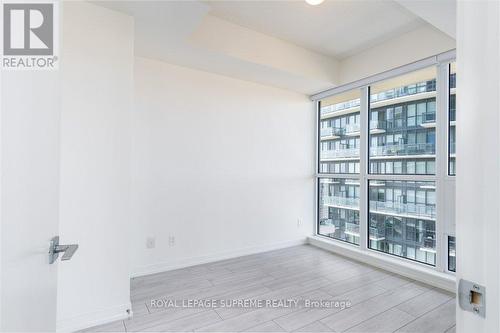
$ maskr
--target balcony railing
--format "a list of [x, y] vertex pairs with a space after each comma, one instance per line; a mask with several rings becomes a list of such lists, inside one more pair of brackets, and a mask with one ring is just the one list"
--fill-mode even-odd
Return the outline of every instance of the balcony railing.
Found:
[[415, 239], [411, 240], [404, 237], [406, 236], [400, 234], [395, 236], [392, 232], [387, 233], [386, 227], [380, 226], [378, 227], [370, 227], [370, 240], [376, 240], [381, 241], [383, 240], [388, 243], [392, 243], [401, 244], [402, 240], [407, 246], [415, 247], [422, 251], [431, 252], [435, 252], [436, 248], [436, 241], [433, 237], [436, 235], [434, 235], [428, 238], [419, 239]]
[[450, 109], [449, 114], [449, 120], [452, 121], [456, 121], [456, 109]]
[[[408, 126], [406, 119], [400, 118], [401, 119], [377, 120], [371, 120], [369, 124], [371, 132], [372, 131], [380, 130], [403, 129]], [[343, 128], [335, 128], [331, 127], [321, 128], [321, 137], [336, 136], [343, 136], [347, 134], [356, 133], [360, 132], [360, 123], [354, 123], [352, 124], [348, 124]], [[411, 127], [417, 126], [422, 124], [435, 123], [436, 121], [436, 112], [427, 112], [417, 116], [416, 119]], [[453, 113], [453, 120], [454, 118], [454, 111]], [[451, 118], [451, 112], [450, 115]]]
[[422, 124], [435, 123], [436, 121], [436, 112], [427, 112], [417, 116], [413, 121], [413, 125], [409, 125], [409, 121], [405, 118], [382, 120], [370, 120], [370, 130], [384, 130], [399, 129], [403, 129], [406, 127], [411, 127], [418, 126]]
[[386, 122], [381, 120], [371, 120], [370, 123], [370, 130], [385, 130], [386, 128]]
[[422, 114], [422, 123], [435, 123], [436, 121], [436, 113], [434, 112], [426, 112]]
[[418, 155], [430, 155], [435, 154], [435, 145], [431, 143], [423, 143], [421, 144], [401, 144], [381, 146], [370, 147], [370, 156], [395, 156]]
[[359, 148], [351, 148], [349, 149], [329, 150], [321, 151], [320, 158], [323, 159], [348, 158], [357, 157], [359, 158], [359, 152], [360, 154]]
[[436, 212], [435, 211], [435, 206], [428, 205], [422, 204], [406, 203], [390, 202], [378, 201], [370, 200], [370, 213], [388, 214], [390, 215], [394, 214], [399, 216], [413, 218], [418, 218], [435, 219]]
[[342, 136], [345, 132], [345, 129], [343, 128], [325, 127], [327, 128], [321, 128], [320, 133], [321, 137]]
[[376, 94], [372, 94], [370, 97], [370, 103], [377, 102], [412, 95], [426, 92], [435, 91], [436, 89], [436, 81], [434, 78], [433, 80], [425, 81], [410, 85], [384, 91]]
[[450, 73], [450, 83], [449, 81], [450, 88], [456, 88], [456, 73], [452, 73], [451, 75]]
[[402, 129], [406, 127], [406, 121], [402, 118], [398, 118], [400, 119], [392, 119], [386, 120], [386, 129]]
[[347, 207], [359, 209], [359, 198], [338, 197], [336, 196], [326, 196], [328, 197], [323, 197], [321, 200], [324, 205], [332, 206]]
[[360, 99], [357, 99], [353, 100], [341, 103], [331, 105], [324, 107], [322, 107], [320, 112], [321, 114], [322, 115], [331, 113], [360, 106]]
[[346, 126], [346, 130], [345, 130], [347, 134], [358, 132], [360, 131], [360, 124], [358, 123], [355, 123], [351, 124], [347, 124]]
[[349, 234], [356, 235], [354, 236], [359, 236], [359, 224], [352, 223], [346, 222], [345, 225], [345, 232]]
[[449, 151], [450, 154], [456, 154], [456, 143], [454, 142], [450, 142]]
[[376, 227], [370, 227], [369, 236], [371, 240], [384, 240], [385, 238], [385, 230], [382, 229], [382, 230]]
[[331, 219], [325, 219], [320, 221], [320, 232], [328, 234], [332, 234], [339, 233], [336, 237], [340, 237], [340, 233], [343, 233], [359, 237], [359, 220], [356, 224], [352, 221], [349, 221], [345, 219], [338, 219], [335, 218]]

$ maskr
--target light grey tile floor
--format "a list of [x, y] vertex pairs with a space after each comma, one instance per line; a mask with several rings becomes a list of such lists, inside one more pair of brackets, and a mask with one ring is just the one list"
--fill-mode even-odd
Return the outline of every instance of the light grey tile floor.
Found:
[[[132, 319], [116, 322], [86, 330], [86, 332], [283, 332], [418, 332], [424, 333], [437, 332], [455, 332], [455, 298], [452, 294], [411, 280], [322, 250], [308, 245], [304, 245], [201, 265], [133, 279], [130, 284], [134, 315]], [[151, 301], [157, 299], [176, 300], [178, 305], [190, 300], [213, 300], [219, 307], [155, 307]], [[246, 301], [255, 305], [258, 301], [262, 305], [274, 300], [293, 300], [298, 302], [285, 307], [227, 306], [230, 300]]]

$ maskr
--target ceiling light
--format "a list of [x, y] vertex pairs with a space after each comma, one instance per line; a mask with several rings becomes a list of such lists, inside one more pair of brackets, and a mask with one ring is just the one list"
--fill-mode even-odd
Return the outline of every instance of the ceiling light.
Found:
[[305, 0], [306, 3], [310, 5], [315, 6], [320, 4], [325, 1], [323, 0]]

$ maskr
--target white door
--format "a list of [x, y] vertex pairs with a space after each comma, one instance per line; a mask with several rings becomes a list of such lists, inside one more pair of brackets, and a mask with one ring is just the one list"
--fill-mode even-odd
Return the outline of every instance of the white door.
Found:
[[0, 269], [0, 312], [0, 332], [22, 331], [54, 331], [56, 322], [57, 263], [50, 265], [48, 252], [50, 239], [58, 233], [59, 143], [60, 94], [58, 71], [2, 71], [1, 76], [0, 96], [1, 100], [0, 156], [1, 186], [0, 213], [1, 222], [0, 237], [1, 254]]
[[[500, 83], [500, 3], [496, 1], [458, 1], [457, 30], [457, 131], [456, 226], [457, 280], [467, 280], [485, 287], [485, 298], [476, 297], [474, 303], [481, 305], [485, 299], [485, 315], [481, 316], [457, 306], [457, 333], [475, 332], [479, 333], [500, 332], [500, 326], [500, 189]], [[471, 300], [469, 292], [463, 300]]]

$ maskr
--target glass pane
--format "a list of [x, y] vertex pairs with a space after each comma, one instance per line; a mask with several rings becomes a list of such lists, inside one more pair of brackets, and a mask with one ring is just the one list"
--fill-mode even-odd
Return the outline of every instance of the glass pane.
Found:
[[449, 84], [449, 175], [456, 175], [456, 118], [456, 64], [451, 62], [450, 67]]
[[319, 220], [318, 233], [321, 235], [359, 245], [359, 180], [353, 179], [344, 179], [322, 178], [319, 181], [319, 203], [318, 212]]
[[455, 237], [451, 236], [448, 236], [448, 270], [451, 271], [455, 272], [456, 270], [456, 252], [455, 241]]
[[369, 154], [370, 158], [369, 167], [370, 174], [434, 174], [435, 147], [436, 107], [436, 70], [434, 66], [426, 69], [414, 72], [378, 83], [370, 87], [370, 96], [369, 129], [370, 141]]
[[359, 173], [360, 127], [360, 90], [356, 89], [344, 93], [326, 98], [320, 102], [320, 131], [319, 173]]
[[435, 230], [435, 183], [427, 181], [391, 181], [369, 180], [369, 248], [435, 266], [436, 257]]

